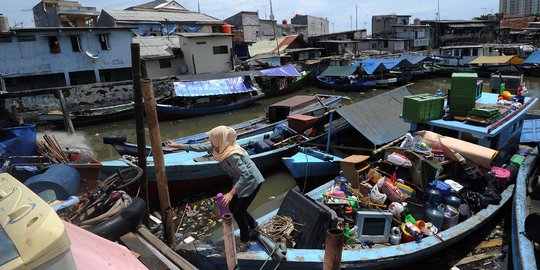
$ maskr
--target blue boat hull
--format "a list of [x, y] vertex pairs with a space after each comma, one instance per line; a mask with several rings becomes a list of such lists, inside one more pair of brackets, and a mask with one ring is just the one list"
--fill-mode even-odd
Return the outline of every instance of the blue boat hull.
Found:
[[175, 119], [213, 114], [225, 112], [244, 108], [250, 106], [254, 105], [258, 99], [258, 97], [253, 97], [248, 99], [224, 105], [207, 107], [191, 108], [185, 108], [172, 105], [157, 104], [157, 111], [159, 119]]
[[283, 157], [282, 160], [284, 164], [295, 179], [303, 179], [306, 177], [311, 177], [334, 176], [338, 174], [340, 170], [340, 162], [341, 158], [316, 151], [321, 155], [324, 155], [332, 158], [332, 160], [324, 160], [316, 156], [300, 152], [297, 153], [291, 157]]
[[374, 81], [369, 81], [350, 83], [333, 83], [322, 78], [321, 77], [317, 77], [319, 83], [322, 87], [336, 90], [340, 91], [361, 92], [368, 91], [376, 87], [377, 85], [378, 84]]

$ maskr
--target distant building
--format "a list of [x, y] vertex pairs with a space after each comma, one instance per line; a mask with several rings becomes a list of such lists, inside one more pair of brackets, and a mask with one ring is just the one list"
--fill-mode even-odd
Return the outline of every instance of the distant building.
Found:
[[232, 56], [232, 48], [233, 34], [218, 33], [178, 33], [180, 46], [182, 50], [185, 61], [187, 65], [189, 74], [211, 73], [228, 71], [233, 69]]
[[406, 49], [413, 51], [420, 50], [424, 50], [429, 48], [433, 48], [433, 35], [434, 37], [433, 28], [429, 25], [393, 25], [393, 37], [400, 39], [405, 39], [409, 41], [408, 48]]
[[304, 15], [296, 14], [295, 17], [291, 18], [291, 24], [296, 25], [303, 25], [307, 26], [307, 33], [303, 33], [305, 39], [314, 36], [324, 35], [329, 33], [329, 21], [325, 18], [321, 18], [309, 15]]
[[144, 36], [164, 36], [176, 33], [190, 32], [197, 33], [218, 33], [222, 32], [223, 21], [202, 13], [186, 11], [163, 11], [133, 10], [102, 10], [97, 23], [98, 26], [109, 27], [127, 27], [131, 28], [135, 35]]
[[180, 47], [179, 39], [176, 35], [169, 37], [133, 37], [133, 43], [140, 43], [140, 55], [143, 69], [142, 72], [150, 78], [155, 78], [159, 77], [186, 74], [188, 70], [184, 57], [183, 51]]
[[512, 15], [518, 14], [525, 15], [540, 14], [540, 0], [499, 0], [499, 13], [502, 13]]
[[358, 43], [354, 41], [362, 40], [367, 38], [367, 29], [359, 29], [350, 31], [338, 32], [315, 36], [309, 37], [308, 42], [310, 46], [324, 48], [326, 49], [326, 54], [330, 55], [347, 53], [347, 50], [354, 54], [358, 52], [358, 49], [355, 45]]
[[394, 33], [394, 26], [399, 25], [409, 25], [409, 20], [411, 16], [409, 15], [377, 15], [372, 17], [372, 37], [377, 38], [379, 37], [384, 38], [395, 38]]
[[125, 28], [57, 28], [13, 28], [8, 32], [0, 33], [0, 85], [5, 85], [7, 91], [15, 91], [44, 88], [126, 80], [131, 79], [131, 65], [130, 44], [132, 39], [130, 30]]
[[143, 11], [167, 11], [176, 12], [181, 11], [186, 12], [190, 11], [174, 0], [169, 1], [163, 0], [157, 0], [127, 8], [124, 10]]
[[495, 42], [496, 38], [496, 30], [499, 26], [499, 21], [475, 20], [426, 20], [421, 22], [421, 24], [426, 24], [432, 26], [434, 31], [434, 47], [436, 48], [444, 46], [455, 45], [466, 43], [477, 43], [475, 44]]
[[95, 7], [84, 7], [76, 1], [52, 0], [43, 0], [33, 7], [33, 13], [35, 25], [37, 27], [95, 27], [96, 25], [99, 13]]

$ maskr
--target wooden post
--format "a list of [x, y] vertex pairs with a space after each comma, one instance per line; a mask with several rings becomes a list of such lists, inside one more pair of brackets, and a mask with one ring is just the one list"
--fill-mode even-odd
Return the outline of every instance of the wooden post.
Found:
[[59, 99], [63, 115], [65, 127], [67, 129], [68, 133], [75, 133], [74, 127], [71, 120], [70, 115], [66, 102], [65, 98], [62, 91], [60, 89], [56, 92]]
[[225, 253], [228, 270], [234, 270], [237, 265], [237, 260], [235, 246], [235, 242], [234, 233], [232, 227], [232, 214], [228, 213], [222, 216], [223, 224], [224, 239], [225, 249]]
[[144, 125], [144, 111], [142, 99], [142, 94], [140, 82], [141, 78], [140, 47], [139, 43], [132, 43], [131, 46], [132, 74], [135, 109], [135, 116], [136, 132], [138, 151], [138, 165], [143, 171], [142, 177], [140, 179], [141, 198], [146, 202], [146, 208], [142, 223], [149, 227], [149, 205], [148, 182], [146, 174], [146, 147]]
[[323, 270], [338, 270], [340, 269], [342, 253], [342, 248], [344, 237], [343, 230], [335, 228], [327, 230], [327, 235], [325, 241], [325, 252], [323, 266]]
[[164, 235], [165, 241], [169, 244], [173, 244], [175, 242], [174, 231], [172, 227], [172, 215], [167, 181], [165, 169], [164, 159], [156, 107], [156, 103], [151, 80], [147, 79], [140, 80], [144, 99], [144, 103], [149, 131], [154, 163], [154, 167], [156, 175], [157, 185], [162, 217], [163, 217]]

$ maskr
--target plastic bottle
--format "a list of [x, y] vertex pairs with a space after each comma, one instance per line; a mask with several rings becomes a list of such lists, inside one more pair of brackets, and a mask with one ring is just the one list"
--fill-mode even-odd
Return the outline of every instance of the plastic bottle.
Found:
[[334, 178], [334, 183], [335, 185], [339, 185], [341, 189], [341, 191], [345, 192], [346, 190], [346, 184], [350, 185], [351, 183], [348, 179], [343, 176], [343, 171], [340, 171], [340, 174]]
[[218, 192], [216, 202], [217, 200], [217, 205], [219, 208], [219, 218], [220, 218], [225, 214], [230, 212], [228, 207], [223, 205], [222, 202], [223, 198], [223, 194]]

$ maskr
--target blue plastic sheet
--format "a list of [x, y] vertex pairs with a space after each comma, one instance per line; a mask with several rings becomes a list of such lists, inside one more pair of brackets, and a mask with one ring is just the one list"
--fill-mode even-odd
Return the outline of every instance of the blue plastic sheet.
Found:
[[[2, 163], [11, 156], [31, 156], [36, 154], [36, 126], [32, 124], [13, 125], [9, 123], [0, 123], [0, 162]], [[16, 164], [26, 161], [22, 159], [15, 158], [10, 161], [11, 164]]]
[[182, 27], [186, 32], [198, 33], [202, 31], [203, 25], [195, 24], [183, 24]]
[[197, 96], [206, 96], [217, 95], [232, 94], [248, 92], [254, 91], [253, 87], [249, 84], [244, 81], [244, 77], [234, 77], [232, 78], [219, 79], [213, 80], [199, 81], [177, 82], [174, 83], [175, 95], [178, 96], [190, 97]]
[[282, 77], [297, 77], [301, 76], [301, 75], [295, 67], [291, 65], [287, 65], [287, 66], [280, 67], [261, 70], [260, 71], [261, 73], [267, 76]]
[[534, 51], [524, 62], [524, 63], [531, 64], [540, 64], [540, 51], [536, 50], [538, 51]]

